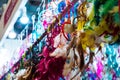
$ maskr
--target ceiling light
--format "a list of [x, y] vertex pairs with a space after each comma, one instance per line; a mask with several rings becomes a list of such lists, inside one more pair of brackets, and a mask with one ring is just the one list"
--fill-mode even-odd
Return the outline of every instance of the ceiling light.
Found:
[[17, 34], [13, 31], [11, 31], [8, 36], [11, 40], [12, 39], [16, 38]]
[[29, 19], [27, 15], [26, 7], [23, 7], [21, 10], [21, 15], [20, 22], [23, 24], [27, 24], [29, 21]]
[[24, 16], [20, 18], [20, 22], [23, 24], [27, 24], [29, 22], [29, 18], [26, 16]]

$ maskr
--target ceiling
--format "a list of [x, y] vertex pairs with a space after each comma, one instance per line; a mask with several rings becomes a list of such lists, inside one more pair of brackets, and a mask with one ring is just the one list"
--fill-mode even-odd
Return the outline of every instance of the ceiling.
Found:
[[[26, 4], [25, 5], [26, 11], [26, 15], [27, 15], [29, 19], [29, 23], [25, 24], [23, 24], [20, 22], [20, 18], [23, 16], [19, 16], [15, 22], [11, 31], [15, 31], [13, 32], [17, 33], [17, 37], [15, 38], [14, 39], [14, 40], [18, 39], [20, 33], [25, 29], [26, 25], [28, 25], [28, 35], [31, 34], [33, 25], [32, 22], [32, 18], [31, 20], [32, 15], [35, 15], [37, 19], [38, 14], [37, 15], [37, 10], [38, 6], [41, 12], [43, 8], [41, 8], [43, 7], [38, 5], [42, 4], [43, 6], [43, 1], [45, 2], [45, 5], [48, 4], [48, 1], [50, 2], [52, 0], [32, 0], [28, 0]], [[1, 8], [3, 4], [8, 2], [8, 0], [1, 0], [0, 3]], [[22, 35], [23, 39], [22, 37], [23, 41], [26, 37], [26, 34], [24, 33], [24, 35]], [[11, 40], [7, 35], [6, 38], [7, 39]], [[36, 22], [38, 20], [36, 19], [35, 19]], [[24, 3], [24, 0], [23, 1]]]
[[[17, 39], [19, 41], [21, 36], [22, 36], [22, 40], [23, 40], [27, 37], [25, 31], [23, 34], [23, 32], [25, 29], [26, 25], [28, 25], [28, 34], [27, 35], [31, 34], [32, 33], [33, 25], [31, 17], [34, 15], [36, 16], [36, 18], [38, 17], [37, 10], [38, 6], [41, 12], [43, 8], [41, 8], [43, 7], [38, 5], [42, 4], [43, 6], [43, 1], [46, 3], [44, 4], [48, 4], [48, 1], [50, 2], [51, 0], [28, 0], [26, 4], [25, 2], [26, 14], [27, 15], [29, 19], [29, 23], [25, 24], [22, 24], [20, 21], [21, 16], [20, 16], [16, 19], [17, 20], [10, 23], [14, 24], [11, 26], [13, 26], [11, 30], [7, 31], [9, 32], [13, 31], [18, 35], [16, 37], [11, 39], [11, 38], [8, 37], [9, 34], [8, 32], [8, 35], [4, 35], [7, 37], [3, 37], [5, 38], [0, 41], [0, 44], [1, 42], [0, 47], [6, 45], [7, 47], [6, 43], [7, 45], [7, 42], [15, 41], [16, 43]], [[1, 0], [0, 2], [0, 6], [3, 6], [1, 5], [8, 2], [8, 0]], [[22, 31], [23, 35], [20, 34]], [[35, 19], [36, 22], [37, 20], [38, 19]], [[14, 46], [14, 45], [15, 44], [11, 45]], [[23, 1], [24, 3], [24, 0]], [[16, 47], [16, 44], [15, 45]]]
[[[26, 25], [28, 25], [28, 33], [29, 35], [32, 31], [32, 25], [33, 27], [32, 22], [32, 18], [31, 20], [32, 15], [34, 15], [38, 16], [37, 13], [37, 8], [38, 8], [40, 3], [42, 3], [42, 0], [28, 0], [28, 1], [25, 6], [26, 8], [26, 13], [29, 19], [29, 23], [25, 24], [20, 23], [19, 19], [21, 18], [19, 16], [15, 24], [14, 25], [14, 31], [18, 34], [22, 33], [20, 32], [23, 31]], [[48, 0], [45, 0], [45, 4], [49, 3], [48, 2]], [[27, 36], [23, 35], [23, 39], [27, 38], [25, 37]], [[42, 7], [40, 7], [40, 11], [42, 11]], [[38, 20], [36, 19], [35, 19], [36, 21]], [[49, 1], [50, 1], [51, 0], [49, 0]]]

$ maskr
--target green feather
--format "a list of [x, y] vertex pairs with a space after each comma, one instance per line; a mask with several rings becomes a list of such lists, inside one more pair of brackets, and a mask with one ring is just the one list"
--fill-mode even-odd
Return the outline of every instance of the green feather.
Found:
[[101, 16], [105, 16], [115, 5], [116, 4], [116, 0], [108, 0], [105, 2], [106, 3], [102, 5], [100, 10]]
[[120, 16], [118, 12], [113, 15], [114, 16], [114, 20], [113, 20], [115, 24], [120, 25]]

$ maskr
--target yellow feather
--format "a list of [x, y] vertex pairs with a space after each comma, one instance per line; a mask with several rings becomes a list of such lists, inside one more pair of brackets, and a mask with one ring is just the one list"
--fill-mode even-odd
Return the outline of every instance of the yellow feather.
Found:
[[92, 3], [88, 5], [90, 6], [87, 10], [87, 16], [89, 20], [92, 20], [94, 17], [94, 7]]
[[112, 10], [108, 11], [111, 13], [115, 13], [119, 11], [119, 7], [118, 6], [114, 6]]

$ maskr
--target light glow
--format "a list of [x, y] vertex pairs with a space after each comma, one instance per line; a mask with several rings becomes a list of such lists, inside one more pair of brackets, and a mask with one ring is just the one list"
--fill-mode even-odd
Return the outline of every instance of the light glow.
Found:
[[17, 34], [13, 31], [11, 31], [8, 36], [11, 40], [12, 39], [16, 38]]
[[26, 16], [24, 16], [20, 18], [20, 22], [23, 24], [27, 24], [29, 22], [29, 18]]

